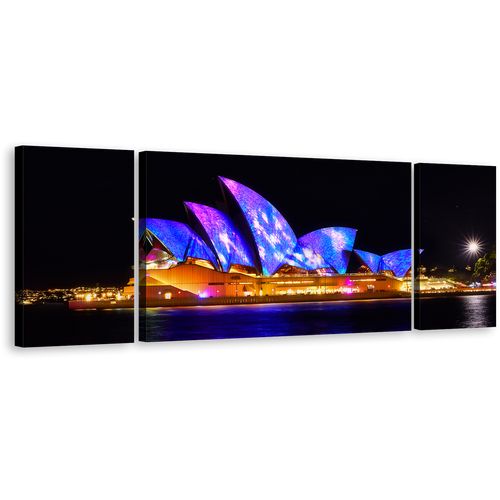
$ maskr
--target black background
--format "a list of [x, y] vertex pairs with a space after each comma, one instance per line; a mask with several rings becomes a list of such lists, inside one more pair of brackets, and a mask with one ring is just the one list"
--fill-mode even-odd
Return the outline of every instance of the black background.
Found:
[[[215, 206], [215, 200], [223, 200], [216, 175], [229, 177], [250, 187], [276, 206], [290, 224], [298, 237], [322, 227], [343, 226], [358, 229], [354, 247], [380, 254], [410, 247], [410, 169], [407, 163], [218, 155], [147, 152], [148, 192], [147, 202], [148, 216], [187, 222], [182, 200]], [[126, 249], [133, 237], [133, 151], [62, 148], [24, 147], [24, 270], [25, 288], [58, 288], [93, 285], [122, 285], [132, 271], [133, 247]], [[495, 168], [484, 166], [421, 164], [420, 209], [422, 264], [434, 266], [464, 266], [472, 260], [464, 250], [466, 238], [477, 238], [486, 251], [495, 241]]]
[[[419, 194], [416, 198], [416, 207], [415, 216], [420, 218], [420, 242], [415, 241], [425, 251], [421, 254], [420, 261], [426, 267], [444, 267], [449, 268], [453, 265], [462, 268], [469, 264], [473, 266], [477, 259], [492, 248], [496, 238], [496, 168], [488, 166], [430, 164], [419, 164], [420, 179]], [[466, 252], [466, 239], [474, 239], [481, 243], [481, 252], [477, 255], [473, 256]]]
[[[134, 151], [94, 149], [38, 147], [24, 147], [24, 185], [22, 189], [24, 216], [24, 289], [68, 288], [82, 286], [124, 286], [133, 274], [132, 266], [134, 257], [133, 236], [134, 186]], [[21, 258], [20, 249], [16, 246], [17, 258]]]
[[216, 207], [215, 201], [223, 199], [217, 176], [227, 177], [243, 184], [257, 192], [276, 207], [289, 223], [298, 238], [312, 231], [326, 227], [342, 226], [358, 229], [353, 248], [373, 252], [379, 255], [411, 247], [411, 163], [342, 160], [174, 153], [146, 152], [140, 154], [141, 191], [140, 216], [172, 220], [187, 223], [183, 201], [190, 201]]

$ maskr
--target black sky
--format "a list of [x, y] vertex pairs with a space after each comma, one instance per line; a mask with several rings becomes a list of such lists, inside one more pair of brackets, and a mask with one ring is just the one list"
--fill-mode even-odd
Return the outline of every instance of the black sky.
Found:
[[[182, 201], [190, 201], [215, 206], [215, 200], [223, 200], [217, 177], [221, 175], [245, 184], [274, 204], [290, 224], [298, 237], [322, 227], [343, 226], [358, 229], [354, 248], [381, 254], [410, 247], [410, 163], [383, 162], [147, 152], [148, 192], [147, 203], [148, 216], [188, 222]], [[132, 273], [133, 251], [133, 151], [61, 148], [25, 147], [24, 168], [25, 288], [51, 288], [96, 285], [124, 285]], [[421, 164], [420, 201], [422, 264], [429, 266], [463, 266], [476, 260], [463, 251], [465, 239], [475, 237], [486, 251], [495, 243], [496, 173], [494, 167], [458, 165]]]
[[[453, 265], [462, 268], [469, 264], [473, 265], [478, 257], [490, 250], [496, 239], [496, 167], [486, 166], [432, 164], [420, 164], [420, 194], [416, 198], [415, 217], [420, 216], [420, 242], [415, 241], [424, 251], [421, 256], [421, 263], [428, 267], [449, 267]], [[472, 256], [464, 251], [466, 240], [470, 238], [477, 239], [482, 245], [483, 250], [480, 255]]]
[[321, 228], [335, 226], [351, 227], [358, 230], [354, 248], [373, 252], [379, 255], [411, 247], [411, 163], [242, 156], [147, 152], [140, 156], [140, 172], [147, 161], [147, 209], [141, 204], [141, 217], [147, 217], [173, 220], [188, 223], [183, 201], [190, 201], [216, 207], [215, 201], [224, 199], [216, 176], [227, 177], [250, 187], [274, 205], [283, 215], [298, 237]]
[[134, 152], [123, 150], [37, 147], [24, 147], [24, 288], [31, 289], [64, 288], [80, 286], [124, 286], [133, 274], [132, 266], [134, 256], [133, 233], [134, 187]]

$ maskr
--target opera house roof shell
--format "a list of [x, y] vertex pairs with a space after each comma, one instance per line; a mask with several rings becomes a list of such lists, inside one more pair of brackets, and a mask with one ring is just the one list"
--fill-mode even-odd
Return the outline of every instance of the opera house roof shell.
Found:
[[[402, 277], [407, 273], [411, 266], [412, 253], [410, 249], [397, 251], [381, 256], [368, 252], [354, 249], [354, 253], [358, 258], [370, 271], [374, 273], [386, 271], [391, 271], [398, 277]], [[422, 253], [422, 248], [418, 251]]]
[[325, 270], [330, 273], [345, 274], [347, 269], [352, 251], [361, 263], [372, 273], [391, 271], [398, 277], [404, 276], [411, 267], [411, 250], [401, 250], [381, 256], [361, 250], [353, 250], [357, 229], [341, 227], [329, 227], [317, 230], [298, 238], [289, 224], [277, 208], [256, 192], [240, 183], [224, 177], [219, 178], [225, 201], [224, 211], [196, 203], [184, 202], [190, 225], [174, 221], [148, 218], [139, 220], [139, 231], [141, 239], [145, 238], [149, 241], [150, 249], [141, 253], [141, 261], [148, 263], [166, 259], [174, 265], [190, 258], [209, 262], [216, 270], [227, 272], [236, 265], [254, 268], [257, 275], [270, 276], [276, 273], [284, 266], [290, 266], [307, 271]]
[[221, 211], [211, 207], [189, 202], [184, 202], [188, 209], [195, 215], [213, 246], [220, 267], [224, 272], [228, 272], [232, 264], [255, 267], [255, 265], [249, 245], [245, 239], [241, 232], [228, 215]]

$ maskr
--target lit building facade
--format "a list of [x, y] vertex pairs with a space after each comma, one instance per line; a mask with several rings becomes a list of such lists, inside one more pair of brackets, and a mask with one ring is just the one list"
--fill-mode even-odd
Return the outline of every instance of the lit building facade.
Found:
[[[272, 204], [250, 188], [230, 179], [218, 177], [225, 203], [217, 208], [190, 202], [184, 202], [189, 224], [168, 220], [147, 218], [139, 221], [140, 244], [139, 253], [140, 262], [139, 285], [142, 298], [160, 300], [191, 298], [261, 296], [308, 294], [359, 293], [389, 291], [408, 291], [411, 281], [411, 250], [400, 250], [381, 256], [353, 248], [357, 230], [343, 227], [328, 227], [314, 231], [298, 238], [285, 218]], [[356, 268], [356, 272], [347, 274], [347, 269], [352, 258]]]

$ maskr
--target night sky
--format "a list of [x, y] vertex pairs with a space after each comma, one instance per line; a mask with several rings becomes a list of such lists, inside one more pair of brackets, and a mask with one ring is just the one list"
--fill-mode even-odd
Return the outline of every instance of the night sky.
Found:
[[[191, 201], [216, 207], [215, 200], [223, 201], [217, 175], [233, 179], [253, 189], [273, 204], [283, 215], [298, 237], [322, 227], [340, 226], [358, 228], [354, 248], [381, 254], [411, 247], [410, 163], [194, 154], [184, 153], [148, 153], [147, 158], [147, 217], [169, 219], [187, 223], [183, 201]], [[26, 147], [24, 164], [24, 228], [25, 288], [42, 289], [81, 286], [123, 286], [133, 274], [133, 151]], [[478, 260], [464, 251], [466, 239], [472, 238], [480, 242], [484, 254], [495, 242], [496, 172], [494, 167], [476, 166], [420, 164], [420, 210], [422, 263], [429, 267], [463, 267]]]
[[[25, 147], [24, 166], [24, 289], [68, 288], [82, 286], [124, 286], [133, 274], [132, 266], [134, 257], [133, 233], [134, 187], [134, 152], [122, 150], [36, 147]], [[16, 247], [16, 258], [20, 258], [20, 248]]]
[[[452, 264], [459, 268], [463, 268], [468, 264], [472, 266], [480, 256], [489, 251], [495, 242], [496, 232], [496, 168], [489, 166], [446, 165], [433, 164], [420, 164], [420, 198], [416, 197], [416, 204], [415, 216], [418, 217], [418, 208], [420, 200], [420, 242], [415, 241], [424, 251], [421, 256], [421, 263], [427, 267], [442, 267], [451, 268]], [[480, 243], [482, 251], [477, 256], [470, 256], [465, 250], [467, 239], [474, 239]]]
[[254, 190], [275, 206], [287, 220], [298, 238], [309, 232], [326, 227], [342, 226], [358, 229], [353, 248], [373, 252], [379, 255], [411, 247], [411, 172], [410, 163], [244, 156], [148, 152], [140, 157], [141, 181], [145, 159], [147, 163], [147, 208], [141, 203], [139, 216], [154, 218], [166, 219], [188, 223], [183, 200], [216, 207], [215, 201], [224, 201], [217, 176], [227, 177], [243, 184]]

